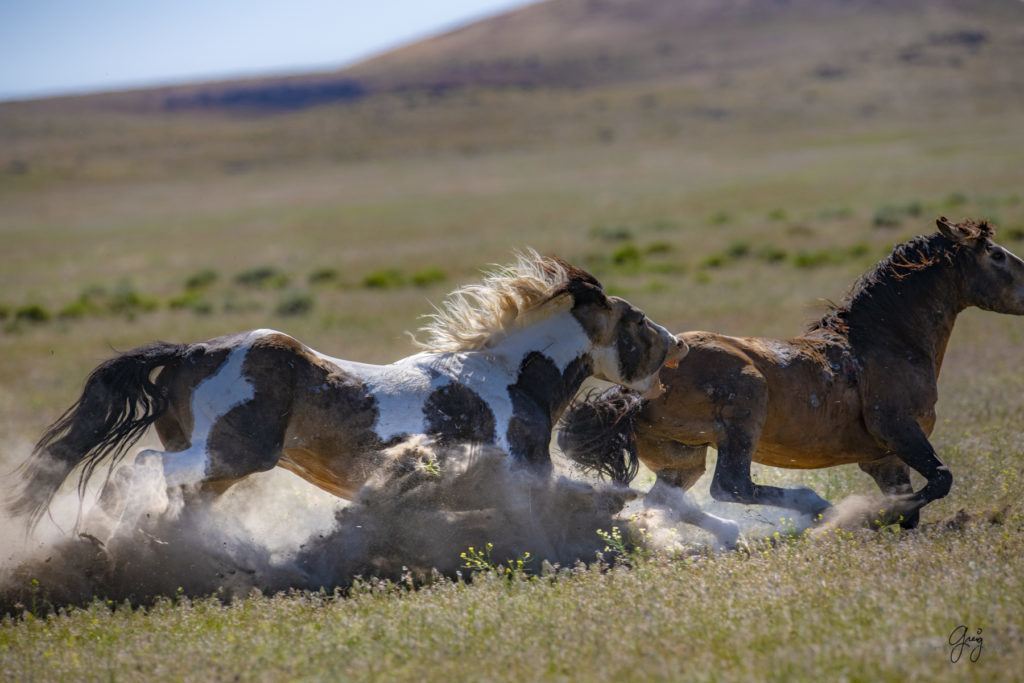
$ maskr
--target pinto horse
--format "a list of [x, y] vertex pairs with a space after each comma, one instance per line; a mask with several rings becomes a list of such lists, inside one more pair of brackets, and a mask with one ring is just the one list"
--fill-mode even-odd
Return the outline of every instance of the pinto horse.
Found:
[[626, 301], [606, 294], [591, 274], [556, 257], [542, 257], [532, 250], [518, 255], [518, 263], [487, 273], [482, 283], [457, 289], [430, 318], [421, 352], [383, 367], [328, 357], [277, 331], [256, 330], [192, 344], [153, 343], [126, 352], [100, 365], [90, 374], [80, 398], [43, 434], [27, 464], [26, 484], [11, 508], [36, 522], [71, 471], [80, 466], [79, 493], [101, 460], [109, 459], [112, 467], [152, 424], [165, 450], [141, 452], [136, 460], [160, 463], [167, 486], [216, 495], [250, 474], [280, 466], [335, 495], [350, 499], [383, 462], [385, 450], [413, 435], [425, 434], [437, 443], [474, 442], [499, 446], [514, 462], [545, 474], [551, 470], [549, 443], [554, 423], [587, 377], [593, 375], [652, 397], [660, 393], [659, 370], [682, 359], [687, 346]]
[[[687, 332], [678, 336], [691, 350], [680, 367], [661, 376], [667, 392], [651, 399], [617, 387], [569, 406], [561, 421], [558, 442], [565, 454], [585, 468], [628, 484], [638, 469], [637, 458], [657, 475], [646, 502], [676, 509], [678, 518], [711, 531], [726, 546], [736, 542], [738, 526], [685, 504], [681, 496], [704, 474], [707, 446], [714, 446], [719, 454], [709, 493], [718, 501], [778, 506], [817, 516], [831, 506], [810, 489], [789, 489], [756, 484], [751, 479], [751, 462], [785, 468], [820, 468], [857, 462], [885, 494], [900, 496], [898, 504], [879, 521], [915, 528], [921, 507], [948, 494], [953, 477], [928, 440], [936, 421], [937, 379], [956, 316], [968, 306], [1015, 315], [1024, 314], [1024, 262], [993, 241], [994, 229], [987, 222], [954, 224], [940, 217], [937, 233], [904, 242], [856, 282], [847, 296], [800, 337], [790, 339], [740, 338], [705, 332]], [[911, 490], [910, 467], [927, 479], [920, 491]]]

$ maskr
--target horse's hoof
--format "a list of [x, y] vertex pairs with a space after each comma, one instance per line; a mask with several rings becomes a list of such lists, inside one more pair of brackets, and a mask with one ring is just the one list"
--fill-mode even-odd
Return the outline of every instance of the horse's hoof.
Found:
[[740, 536], [740, 526], [736, 523], [730, 520], [723, 520], [716, 534], [716, 541], [721, 548], [728, 550], [732, 550], [736, 549]]
[[901, 528], [905, 530], [912, 530], [917, 528], [919, 524], [919, 512], [916, 511], [902, 518], [899, 523]]

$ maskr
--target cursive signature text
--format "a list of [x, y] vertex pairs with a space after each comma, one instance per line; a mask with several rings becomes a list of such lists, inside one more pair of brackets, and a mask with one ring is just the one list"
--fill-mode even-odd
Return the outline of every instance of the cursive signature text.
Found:
[[983, 646], [982, 629], [978, 628], [973, 636], [966, 625], [959, 625], [949, 634], [948, 643], [952, 648], [950, 654], [950, 661], [955, 664], [960, 660], [965, 650], [968, 650], [968, 657], [971, 662], [977, 662], [980, 657]]

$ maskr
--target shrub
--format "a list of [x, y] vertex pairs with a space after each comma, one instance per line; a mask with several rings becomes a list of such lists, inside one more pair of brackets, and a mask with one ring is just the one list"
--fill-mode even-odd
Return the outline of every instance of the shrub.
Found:
[[723, 210], [721, 210], [711, 215], [708, 220], [708, 223], [713, 226], [725, 225], [733, 221], [731, 214]]
[[168, 304], [171, 309], [178, 310], [187, 309], [199, 314], [208, 314], [213, 312], [213, 304], [200, 292], [193, 289], [169, 300]]
[[431, 267], [420, 270], [413, 274], [410, 279], [413, 285], [420, 287], [426, 287], [436, 283], [443, 282], [447, 278], [446, 274], [442, 269], [435, 267]]
[[720, 253], [713, 253], [703, 259], [700, 264], [702, 268], [718, 268], [727, 264], [728, 260], [727, 255]]
[[788, 216], [786, 211], [781, 208], [775, 208], [770, 211], [767, 216], [768, 220], [774, 222], [786, 220]]
[[50, 320], [52, 316], [48, 309], [38, 304], [29, 304], [17, 308], [14, 312], [14, 320], [35, 323], [44, 323]]
[[788, 257], [786, 251], [771, 244], [766, 244], [757, 249], [755, 256], [760, 260], [769, 263], [777, 263], [783, 261]]
[[401, 271], [394, 269], [378, 269], [366, 275], [362, 282], [363, 287], [373, 289], [388, 289], [400, 287], [405, 284], [405, 279]]
[[214, 270], [209, 268], [197, 272], [188, 277], [185, 282], [185, 288], [189, 290], [204, 289], [213, 284], [218, 278], [218, 273]]
[[853, 258], [859, 258], [866, 255], [870, 252], [870, 246], [866, 243], [860, 242], [852, 245], [846, 249], [846, 255], [847, 255]]
[[307, 314], [313, 309], [314, 303], [314, 298], [310, 293], [298, 290], [292, 290], [282, 294], [275, 309], [275, 313], [282, 316], [298, 316]]
[[308, 277], [308, 281], [311, 285], [326, 284], [337, 281], [339, 274], [338, 269], [331, 267], [322, 267], [313, 271]]
[[124, 279], [109, 297], [107, 303], [108, 308], [112, 313], [123, 314], [131, 317], [140, 312], [147, 312], [155, 310], [160, 306], [155, 298], [145, 296], [137, 292], [130, 281]]
[[810, 268], [831, 263], [833, 262], [833, 256], [830, 251], [824, 250], [810, 251], [802, 250], [795, 255], [793, 261], [795, 266], [799, 268]]
[[79, 298], [58, 310], [57, 314], [58, 318], [65, 319], [76, 319], [102, 312], [102, 309], [92, 302], [86, 299]]
[[635, 245], [631, 244], [621, 246], [613, 252], [611, 257], [614, 264], [622, 266], [639, 264], [642, 258], [640, 251]]
[[236, 276], [235, 280], [238, 284], [251, 287], [263, 288], [280, 289], [286, 286], [290, 280], [287, 275], [281, 272], [273, 266], [262, 266], [245, 271]]
[[57, 314], [59, 318], [70, 319], [77, 319], [89, 315], [103, 315], [107, 310], [107, 305], [104, 300], [108, 297], [105, 288], [99, 285], [92, 285], [83, 289], [76, 300], [60, 309]]
[[666, 241], [659, 241], [649, 244], [645, 249], [646, 254], [663, 254], [671, 252], [674, 248], [670, 242]]
[[750, 247], [748, 243], [742, 241], [738, 241], [731, 244], [726, 251], [726, 255], [732, 260], [736, 260], [744, 258], [750, 254]]

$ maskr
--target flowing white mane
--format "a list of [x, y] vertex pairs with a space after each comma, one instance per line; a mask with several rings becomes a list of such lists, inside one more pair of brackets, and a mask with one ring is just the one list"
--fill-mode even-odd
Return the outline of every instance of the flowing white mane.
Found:
[[439, 307], [435, 306], [435, 313], [424, 316], [431, 321], [419, 330], [427, 335], [424, 342], [414, 338], [414, 343], [426, 350], [446, 353], [486, 348], [489, 344], [521, 323], [521, 315], [550, 300], [557, 289], [569, 280], [569, 268], [558, 259], [542, 256], [532, 249], [516, 253], [517, 261], [514, 265], [500, 266], [486, 272], [482, 283], [464, 286], [450, 293]]

